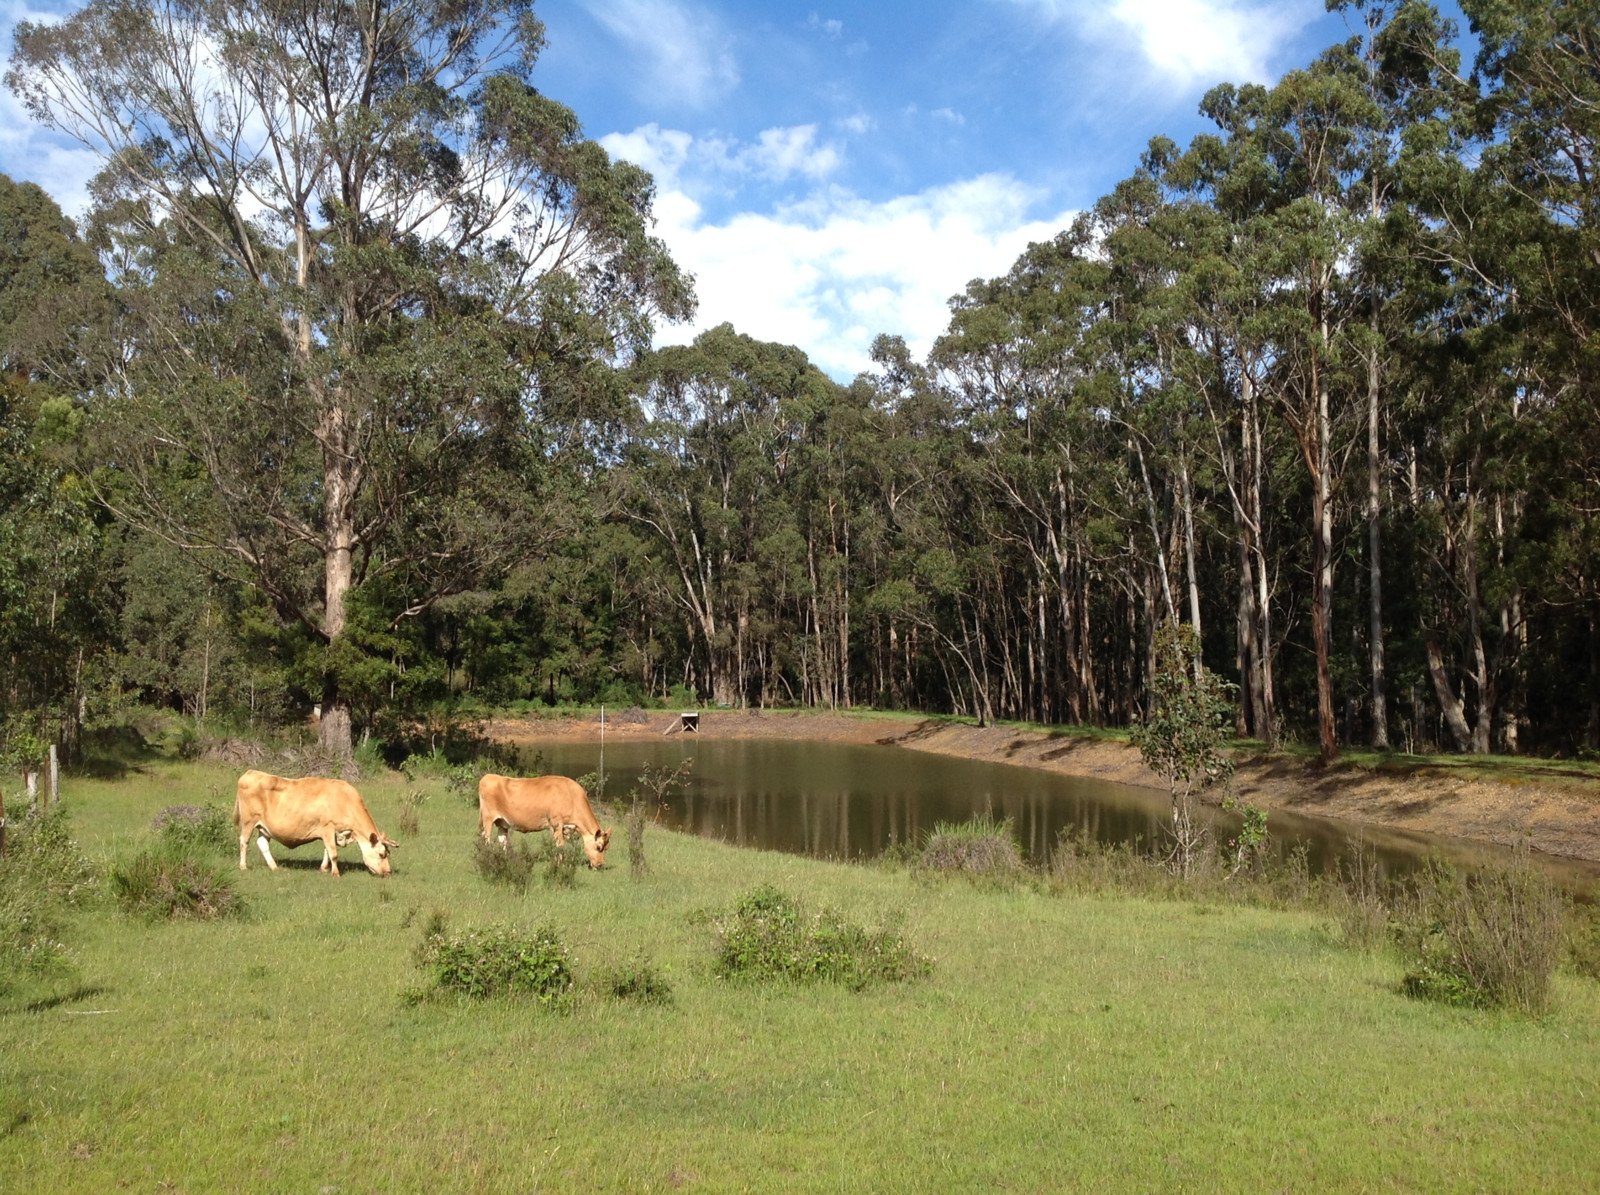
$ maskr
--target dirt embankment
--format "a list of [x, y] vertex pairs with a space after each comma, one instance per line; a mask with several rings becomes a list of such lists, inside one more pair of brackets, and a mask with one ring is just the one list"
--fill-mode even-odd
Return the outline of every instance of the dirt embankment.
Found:
[[[1510, 846], [1525, 834], [1536, 851], [1600, 864], [1600, 785], [1583, 775], [1489, 780], [1482, 775], [1426, 766], [1367, 768], [1346, 764], [1328, 768], [1278, 757], [1241, 760], [1234, 784], [1235, 795], [1260, 807]], [[1165, 785], [1144, 767], [1136, 749], [1126, 743], [1047, 731], [868, 715], [726, 711], [700, 713], [698, 734], [717, 739], [789, 738], [899, 746], [976, 760], [1003, 763], [1160, 789]], [[598, 718], [494, 719], [485, 729], [491, 739], [507, 741], [599, 738]], [[678, 714], [625, 710], [606, 716], [607, 740], [651, 739], [678, 732]]]

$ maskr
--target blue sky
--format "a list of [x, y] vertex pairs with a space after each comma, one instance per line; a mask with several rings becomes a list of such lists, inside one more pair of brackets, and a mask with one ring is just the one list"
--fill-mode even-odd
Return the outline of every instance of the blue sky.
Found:
[[[657, 231], [696, 279], [701, 311], [694, 325], [664, 328], [657, 340], [676, 343], [725, 320], [752, 336], [797, 345], [840, 381], [867, 367], [870, 342], [880, 331], [901, 335], [921, 354], [944, 328], [948, 299], [972, 278], [1003, 273], [1028, 242], [1051, 236], [1133, 169], [1149, 137], [1163, 133], [1183, 143], [1205, 126], [1195, 109], [1206, 89], [1223, 80], [1269, 82], [1349, 34], [1345, 17], [1325, 13], [1323, 0], [891, 0], [830, 6], [762, 0], [539, 0], [549, 39], [535, 79], [543, 91], [575, 109], [588, 135], [657, 175]], [[32, 126], [9, 92], [0, 94], [0, 171], [44, 185], [71, 214], [81, 213], [93, 156]], [[8, 50], [15, 21], [71, 11], [55, 0], [0, 0], [0, 42]]]

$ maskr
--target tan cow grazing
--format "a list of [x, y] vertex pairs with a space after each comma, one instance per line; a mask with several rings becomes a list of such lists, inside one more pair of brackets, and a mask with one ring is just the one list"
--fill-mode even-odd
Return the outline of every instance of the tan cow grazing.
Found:
[[480, 835], [487, 843], [495, 826], [502, 826], [500, 841], [507, 844], [509, 830], [532, 832], [550, 828], [557, 844], [564, 843], [567, 829], [578, 830], [590, 868], [601, 868], [611, 832], [601, 828], [582, 786], [570, 778], [553, 775], [531, 778], [513, 778], [491, 773], [483, 776], [479, 785]]
[[399, 845], [377, 829], [357, 789], [343, 780], [322, 778], [287, 779], [252, 769], [239, 778], [234, 819], [239, 832], [239, 869], [247, 868], [247, 851], [250, 835], [255, 832], [259, 848], [269, 868], [278, 870], [267, 841], [275, 839], [291, 849], [319, 839], [325, 848], [320, 870], [339, 876], [337, 849], [355, 842], [369, 871], [381, 877], [391, 874], [390, 851]]

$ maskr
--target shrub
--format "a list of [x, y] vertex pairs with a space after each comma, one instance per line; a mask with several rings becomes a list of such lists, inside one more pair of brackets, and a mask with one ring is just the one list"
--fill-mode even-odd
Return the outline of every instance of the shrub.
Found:
[[477, 764], [470, 762], [449, 767], [444, 773], [444, 783], [447, 791], [462, 797], [472, 806], [476, 807], [478, 792], [478, 785], [482, 772]]
[[545, 1005], [559, 1002], [571, 991], [573, 979], [568, 951], [548, 927], [526, 932], [503, 924], [451, 933], [442, 913], [435, 912], [430, 920], [415, 955], [418, 966], [427, 972], [436, 990], [461, 994], [476, 998], [503, 997], [530, 997]]
[[475, 840], [473, 862], [478, 874], [490, 882], [508, 885], [520, 891], [527, 888], [538, 860], [524, 837], [512, 834], [504, 848], [496, 841]]
[[1391, 910], [1381, 888], [1376, 853], [1358, 837], [1351, 845], [1347, 857], [1340, 861], [1332, 901], [1345, 944], [1362, 950], [1370, 950], [1386, 941], [1389, 936]]
[[1592, 903], [1573, 907], [1568, 929], [1567, 952], [1569, 964], [1574, 972], [1591, 979], [1600, 980], [1600, 909]]
[[243, 907], [232, 874], [210, 862], [194, 851], [157, 845], [114, 865], [111, 872], [111, 891], [125, 912], [154, 920], [187, 918], [207, 920], [239, 914]]
[[715, 966], [718, 977], [746, 979], [759, 982], [786, 981], [793, 982], [830, 981], [857, 991], [878, 983], [901, 981], [924, 976], [932, 970], [930, 961], [914, 952], [896, 932], [886, 928], [868, 932], [830, 909], [810, 916], [797, 899], [765, 884], [740, 899], [731, 911], [711, 919], [718, 939]]
[[349, 778], [372, 777], [381, 775], [389, 769], [383, 755], [382, 745], [378, 739], [370, 736], [364, 736], [352, 751], [351, 760], [357, 772], [357, 776]]
[[427, 798], [427, 794], [423, 790], [411, 789], [401, 800], [397, 821], [400, 831], [409, 836], [416, 836], [420, 830], [420, 808]]
[[45, 977], [70, 973], [71, 969], [61, 935], [65, 910], [84, 903], [95, 887], [94, 869], [70, 837], [65, 810], [58, 804], [42, 814], [9, 817], [7, 827], [7, 855], [0, 863], [0, 995], [11, 991], [22, 976]]
[[1507, 866], [1487, 868], [1465, 876], [1438, 858], [1431, 859], [1414, 881], [1410, 916], [1400, 933], [1401, 945], [1413, 963], [1401, 986], [1408, 994], [1459, 1005], [1503, 1007], [1528, 1014], [1542, 1013], [1548, 1006], [1551, 977], [1564, 946], [1565, 898], [1550, 878], [1534, 868], [1521, 847]]
[[150, 824], [163, 846], [177, 852], [189, 852], [227, 856], [237, 849], [238, 833], [231, 811], [219, 805], [209, 803], [203, 806], [187, 805], [169, 806], [158, 813]]
[[962, 823], [939, 822], [928, 836], [917, 858], [917, 866], [920, 870], [937, 873], [957, 873], [976, 879], [999, 881], [1014, 879], [1024, 871], [1024, 862], [1015, 838], [1011, 818], [998, 822], [985, 813]]
[[684, 760], [674, 768], [660, 768], [647, 764], [631, 794], [630, 809], [625, 821], [631, 879], [642, 879], [649, 871], [645, 850], [645, 834], [648, 824], [666, 805], [672, 793], [686, 785], [693, 763], [692, 757]]
[[612, 998], [656, 1005], [672, 1004], [674, 997], [670, 983], [661, 970], [643, 958], [633, 958], [602, 973], [597, 982], [598, 988]]
[[1154, 656], [1148, 710], [1142, 723], [1133, 728], [1132, 737], [1146, 766], [1168, 782], [1172, 808], [1170, 867], [1187, 880], [1207, 835], [1195, 815], [1195, 803], [1202, 792], [1231, 778], [1234, 764], [1225, 751], [1231, 728], [1231, 685], [1200, 665], [1200, 644], [1193, 626], [1167, 625], [1157, 632], [1153, 646]]
[[579, 866], [587, 861], [579, 838], [575, 835], [569, 835], [558, 844], [553, 837], [545, 840], [544, 855], [545, 862], [544, 869], [546, 884], [557, 887], [574, 887]]

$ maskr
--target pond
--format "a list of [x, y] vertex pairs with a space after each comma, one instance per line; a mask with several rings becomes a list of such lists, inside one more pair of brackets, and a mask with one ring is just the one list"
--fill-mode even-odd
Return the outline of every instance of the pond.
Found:
[[[661, 825], [740, 845], [840, 860], [870, 859], [899, 844], [916, 844], [940, 822], [956, 823], [984, 814], [1009, 820], [1029, 861], [1047, 865], [1065, 831], [1107, 844], [1130, 843], [1142, 848], [1162, 840], [1171, 813], [1167, 795], [1154, 790], [1008, 765], [973, 761], [901, 747], [786, 740], [717, 740], [683, 736], [657, 741], [630, 740], [606, 743], [604, 795], [617, 817], [645, 767], [673, 768], [690, 759], [689, 783], [658, 812]], [[1465, 863], [1504, 853], [1469, 843], [1270, 811], [1271, 847], [1280, 854], [1303, 847], [1312, 873], [1324, 874], [1348, 856], [1355, 833], [1374, 851], [1382, 872], [1395, 876], [1414, 869], [1431, 849]], [[525, 774], [552, 772], [576, 777], [599, 771], [598, 743], [562, 741], [521, 745], [518, 768]], [[1208, 806], [1203, 813], [1214, 835], [1225, 840], [1238, 830], [1236, 816]], [[1551, 867], [1570, 882], [1593, 883], [1594, 868], [1554, 862]]]

